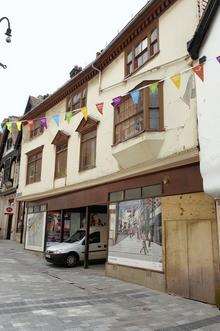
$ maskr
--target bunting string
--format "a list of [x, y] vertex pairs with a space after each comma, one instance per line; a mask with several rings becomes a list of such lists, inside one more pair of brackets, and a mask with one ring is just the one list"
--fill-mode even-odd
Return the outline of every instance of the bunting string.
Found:
[[[184, 95], [181, 98], [184, 103], [190, 106], [190, 99], [196, 96], [196, 91], [195, 86], [193, 86], [193, 75], [197, 75], [203, 83], [205, 79], [204, 66], [207, 62], [214, 60], [220, 65], [220, 55], [218, 56], [207, 59], [205, 63], [195, 65], [184, 70], [171, 76], [168, 76], [153, 83], [140, 87], [116, 97], [111, 100], [111, 104], [114, 109], [119, 107], [122, 102], [124, 96], [129, 95], [133, 101], [134, 105], [138, 104], [140, 97], [140, 91], [149, 88], [150, 92], [154, 94], [158, 92], [158, 88], [160, 83], [170, 80], [175, 87], [179, 90], [181, 86], [182, 82], [182, 75], [187, 72], [192, 71], [192, 75], [189, 77]], [[40, 125], [43, 129], [48, 129], [48, 121], [49, 117], [44, 116], [36, 119], [27, 120], [11, 121], [6, 122], [5, 125], [10, 134], [15, 127], [17, 131], [21, 131], [22, 125], [27, 125], [29, 131], [32, 129], [35, 121], [39, 121]], [[69, 111], [65, 113], [65, 120], [69, 125], [75, 112], [81, 111], [83, 118], [87, 121], [89, 114], [87, 107], [82, 107], [73, 111]], [[105, 105], [108, 101], [95, 104], [98, 112], [103, 116]], [[61, 118], [61, 114], [55, 114], [50, 116], [56, 125], [59, 127]]]

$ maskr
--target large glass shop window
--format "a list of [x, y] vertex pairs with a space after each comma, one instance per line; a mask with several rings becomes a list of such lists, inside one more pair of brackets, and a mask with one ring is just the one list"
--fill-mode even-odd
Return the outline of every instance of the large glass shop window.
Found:
[[76, 212], [66, 211], [63, 216], [64, 220], [63, 235], [63, 239], [64, 241], [74, 234], [74, 233], [82, 227], [82, 212]]
[[110, 223], [109, 234], [109, 245], [108, 262], [137, 267], [155, 270], [162, 270], [162, 228], [161, 205], [160, 198], [147, 198], [145, 199], [141, 199], [128, 201], [124, 201], [110, 204], [109, 209], [109, 219]]
[[61, 212], [59, 211], [55, 211], [51, 212], [48, 212], [47, 217], [46, 233], [47, 235], [47, 246], [61, 241], [61, 232], [62, 228], [61, 219]]

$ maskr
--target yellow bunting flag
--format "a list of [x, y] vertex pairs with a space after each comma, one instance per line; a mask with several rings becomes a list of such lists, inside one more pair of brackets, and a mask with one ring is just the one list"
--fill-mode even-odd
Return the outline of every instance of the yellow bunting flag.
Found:
[[180, 90], [181, 82], [181, 74], [177, 74], [173, 76], [172, 75], [171, 80], [178, 90], [179, 88]]
[[6, 125], [7, 130], [11, 133], [12, 131], [12, 122], [7, 122]]
[[21, 131], [22, 122], [21, 121], [17, 121], [19, 122], [16, 122], [16, 124], [18, 131]]
[[88, 115], [88, 111], [87, 107], [83, 107], [82, 109], [81, 107], [81, 111], [83, 115], [85, 120], [87, 121]]

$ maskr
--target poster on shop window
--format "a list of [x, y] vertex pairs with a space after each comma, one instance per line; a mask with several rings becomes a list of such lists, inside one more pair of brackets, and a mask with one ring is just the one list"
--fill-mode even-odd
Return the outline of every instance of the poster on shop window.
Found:
[[25, 248], [30, 250], [39, 251], [43, 252], [44, 250], [45, 230], [46, 220], [46, 212], [40, 212], [38, 213], [33, 213], [27, 214], [27, 218], [26, 237]]
[[162, 271], [162, 226], [161, 203], [160, 198], [148, 198], [139, 200], [125, 201], [121, 202], [115, 205], [115, 213], [114, 210], [114, 206], [110, 207], [110, 218], [109, 245], [108, 262], [124, 265]]

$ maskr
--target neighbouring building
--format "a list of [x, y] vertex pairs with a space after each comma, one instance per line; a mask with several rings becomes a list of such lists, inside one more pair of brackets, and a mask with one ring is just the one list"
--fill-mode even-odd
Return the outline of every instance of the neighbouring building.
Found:
[[[12, 116], [4, 120], [2, 124], [3, 130], [2, 138], [0, 148], [0, 239], [11, 239], [19, 241], [21, 240], [20, 235], [22, 233], [22, 229], [20, 225], [17, 221], [18, 206], [16, 203], [16, 193], [18, 185], [19, 171], [20, 153], [21, 133], [16, 130], [6, 128], [6, 122], [10, 122], [15, 121], [20, 119], [16, 116]], [[22, 202], [18, 205], [22, 205]]]
[[[218, 268], [219, 262], [216, 225], [215, 200], [203, 193], [203, 186], [199, 168], [199, 153], [197, 131], [197, 112], [194, 76], [192, 72], [192, 62], [187, 52], [187, 44], [192, 38], [199, 21], [198, 0], [151, 0], [144, 7], [97, 57], [92, 63], [82, 70], [77, 65], [71, 72], [71, 79], [58, 90], [25, 114], [23, 128], [18, 200], [26, 203], [25, 213], [26, 227], [25, 248], [43, 252], [46, 246], [63, 240], [86, 223], [86, 211], [89, 207], [89, 218], [93, 219], [95, 213], [109, 228], [108, 258], [106, 265], [106, 275], [138, 283], [151, 288], [214, 304], [218, 285]], [[103, 116], [97, 109], [103, 105]], [[183, 24], [183, 17], [187, 17], [187, 24]], [[85, 105], [89, 111], [87, 120]]]
[[[220, 29], [220, 4], [219, 0], [210, 0], [192, 39], [188, 45], [188, 50], [191, 57], [194, 61], [194, 65], [199, 64], [203, 65], [204, 75], [204, 79], [202, 82], [198, 77], [196, 81], [197, 97], [197, 102], [198, 130], [200, 153], [200, 169], [203, 181], [203, 187], [205, 192], [216, 200], [218, 231], [218, 246], [220, 250], [220, 176], [219, 172], [220, 162], [220, 136], [219, 132], [220, 118], [219, 110], [220, 104], [219, 88], [220, 84], [219, 74], [220, 72], [220, 41], [218, 36]], [[218, 293], [218, 299], [220, 302], [220, 290]], [[218, 262], [218, 269], [220, 273], [220, 266]]]

